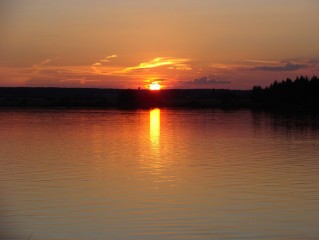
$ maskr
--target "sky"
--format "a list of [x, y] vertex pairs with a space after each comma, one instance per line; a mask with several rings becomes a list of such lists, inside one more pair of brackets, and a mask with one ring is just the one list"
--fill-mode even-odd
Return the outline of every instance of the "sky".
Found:
[[299, 75], [319, 75], [319, 20], [318, 16], [319, 0], [186, 0], [67, 0], [0, 0], [0, 86], [72, 87], [125, 88], [146, 88], [153, 82], [158, 82], [164, 88], [204, 88], [251, 89], [254, 85], [267, 86], [276, 80], [282, 81], [288, 77], [293, 78]]

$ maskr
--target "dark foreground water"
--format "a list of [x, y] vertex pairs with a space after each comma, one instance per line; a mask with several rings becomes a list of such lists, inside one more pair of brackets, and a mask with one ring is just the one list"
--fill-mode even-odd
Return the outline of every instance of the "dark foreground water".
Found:
[[183, 239], [249, 239], [296, 240], [319, 239], [319, 122], [314, 116], [290, 116], [246, 111], [178, 110], [155, 109], [150, 111], [86, 111], [82, 110], [58, 111], [18, 111], [0, 110], [0, 239], [70, 240]]

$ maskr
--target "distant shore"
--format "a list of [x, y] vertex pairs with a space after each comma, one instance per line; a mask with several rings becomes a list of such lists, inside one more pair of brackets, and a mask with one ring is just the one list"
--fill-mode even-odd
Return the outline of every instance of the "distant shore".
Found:
[[257, 86], [250, 90], [207, 89], [165, 89], [156, 91], [135, 89], [110, 89], [88, 88], [65, 88], [43, 87], [0, 87], [0, 108], [44, 108], [49, 109], [60, 108], [67, 108], [106, 109], [110, 108], [127, 109], [173, 108], [214, 108], [235, 109], [246, 108], [258, 110], [273, 110], [312, 111], [319, 112], [319, 81], [317, 77], [310, 79], [301, 77], [293, 81], [289, 79], [280, 83], [274, 82], [271, 86], [264, 89]]
[[111, 108], [130, 109], [162, 107], [195, 108], [204, 108], [227, 107], [235, 108], [244, 107], [250, 107], [251, 103], [250, 99], [251, 91], [247, 90], [205, 89], [165, 89], [157, 91], [125, 89], [108, 89], [86, 88], [66, 88], [18, 87], [14, 88], [6, 87], [0, 87], [0, 107], [5, 108], [13, 107], [16, 108]]

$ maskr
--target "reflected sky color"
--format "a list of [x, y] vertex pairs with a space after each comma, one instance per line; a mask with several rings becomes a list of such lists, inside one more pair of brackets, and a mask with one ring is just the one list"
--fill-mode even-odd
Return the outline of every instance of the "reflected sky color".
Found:
[[28, 239], [32, 232], [32, 240], [114, 240], [123, 239], [144, 240], [181, 239], [198, 240], [269, 239], [273, 240], [292, 239], [318, 239], [319, 205], [319, 123], [317, 118], [299, 117], [244, 111], [154, 109], [149, 111], [86, 110], [20, 111], [0, 110], [0, 193], [0, 234], [15, 236], [19, 239]]

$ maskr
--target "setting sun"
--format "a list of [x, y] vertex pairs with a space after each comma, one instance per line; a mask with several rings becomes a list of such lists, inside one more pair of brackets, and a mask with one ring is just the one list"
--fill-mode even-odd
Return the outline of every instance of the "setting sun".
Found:
[[160, 90], [161, 88], [160, 84], [157, 82], [152, 82], [149, 87], [151, 91], [152, 90]]

